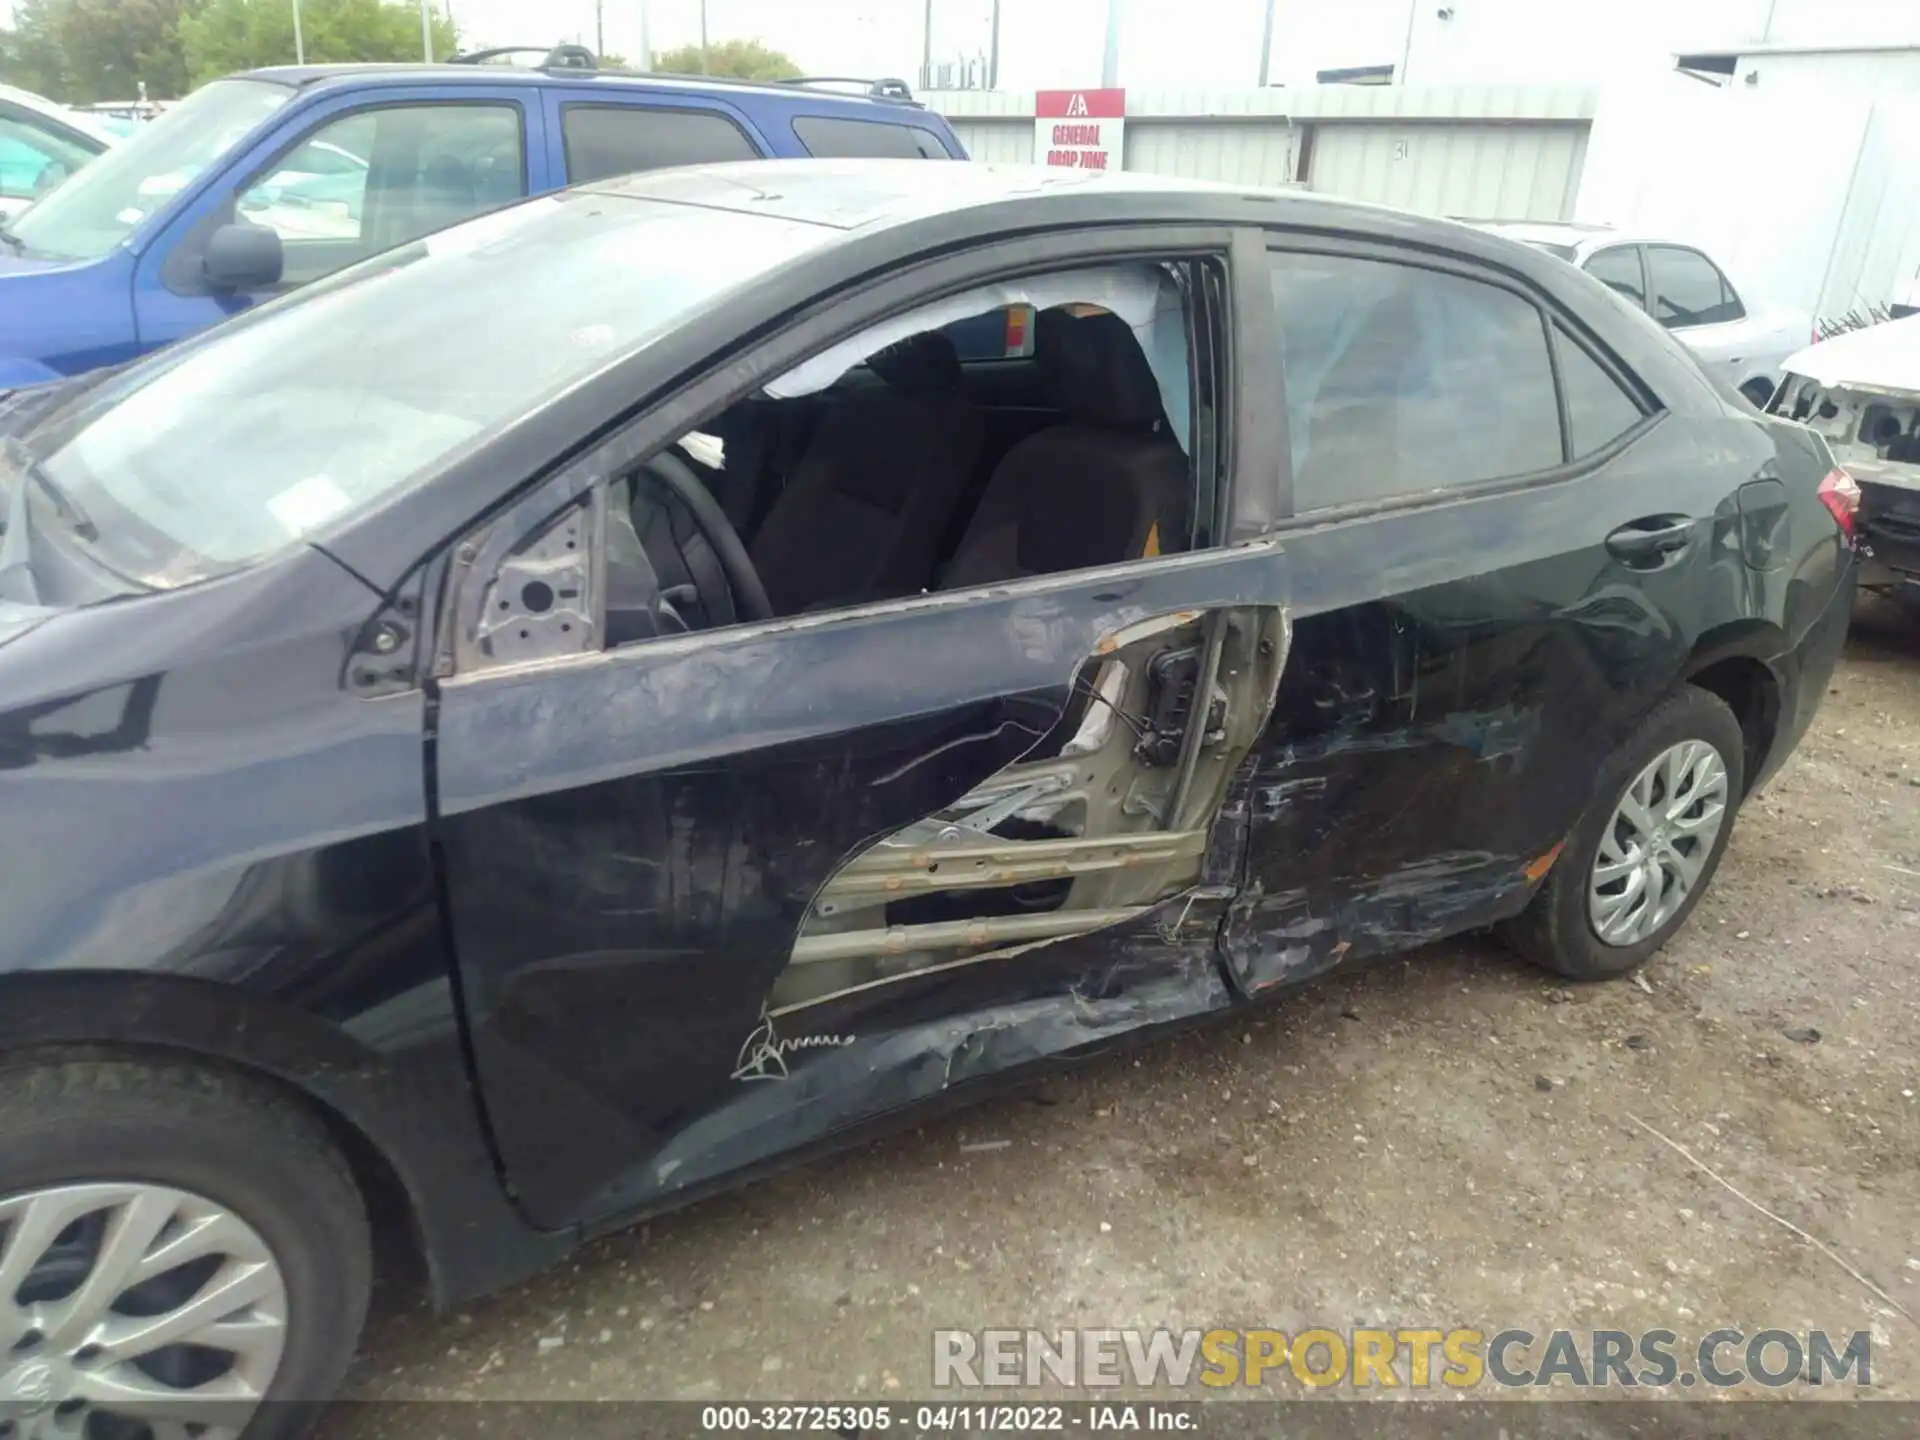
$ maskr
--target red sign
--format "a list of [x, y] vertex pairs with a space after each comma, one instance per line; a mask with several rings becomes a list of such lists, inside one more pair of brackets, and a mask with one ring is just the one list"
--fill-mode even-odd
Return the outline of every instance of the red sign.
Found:
[[1105, 89], [1036, 91], [1034, 159], [1047, 167], [1100, 171], [1121, 168], [1125, 107], [1124, 89]]
[[1123, 88], [1080, 90], [1037, 90], [1035, 97], [1035, 118], [1122, 118], [1125, 114], [1125, 92]]

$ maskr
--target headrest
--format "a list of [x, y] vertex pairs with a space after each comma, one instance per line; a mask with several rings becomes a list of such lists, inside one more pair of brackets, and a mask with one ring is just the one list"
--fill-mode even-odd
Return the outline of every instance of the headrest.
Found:
[[924, 331], [907, 337], [872, 354], [867, 361], [868, 366], [892, 391], [909, 398], [922, 399], [956, 393], [961, 389], [962, 371], [956, 348], [947, 336], [933, 331]]
[[1111, 429], [1148, 430], [1163, 416], [1157, 380], [1136, 337], [1124, 320], [1109, 311], [1078, 318], [1061, 309], [1040, 310], [1035, 320], [1035, 353], [1055, 404], [1079, 423]]

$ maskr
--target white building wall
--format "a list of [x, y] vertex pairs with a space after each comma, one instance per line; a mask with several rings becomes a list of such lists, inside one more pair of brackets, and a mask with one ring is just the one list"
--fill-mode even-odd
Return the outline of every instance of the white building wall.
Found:
[[1586, 149], [1587, 125], [1526, 123], [1488, 124], [1430, 122], [1422, 124], [1325, 123], [1316, 130], [1307, 179], [1314, 190], [1435, 215], [1484, 219], [1562, 220], [1571, 218]]
[[[1900, 50], [1776, 52], [1740, 55], [1732, 84], [1738, 89], [1762, 93], [1819, 88], [1845, 91], [1856, 94], [1920, 94], [1920, 33], [1913, 48]], [[1916, 30], [1920, 30], [1920, 4], [1916, 4]]]
[[1699, 245], [1723, 265], [1742, 293], [1785, 303], [1828, 317], [1888, 301], [1920, 265], [1920, 98], [1825, 91], [1815, 100], [1803, 93], [1693, 86], [1607, 93], [1593, 126], [1574, 218]]
[[[1564, 219], [1571, 215], [1596, 97], [1589, 91], [1532, 86], [1476, 85], [1451, 87], [1314, 86], [1250, 90], [1129, 92], [1123, 169], [1261, 186], [1285, 185], [1299, 175], [1303, 152], [1307, 158], [1306, 184], [1317, 191], [1434, 214], [1509, 219]], [[922, 98], [947, 116], [974, 159], [1003, 163], [1031, 163], [1033, 129], [1031, 92], [932, 92]]]
[[1001, 121], [949, 116], [950, 124], [971, 158], [980, 162], [1007, 164], [1032, 164], [1034, 128], [1029, 117], [1023, 117], [1020, 123], [1012, 124]]
[[1128, 121], [1124, 160], [1125, 169], [1254, 186], [1283, 186], [1294, 180], [1296, 130], [1284, 124], [1253, 124], [1195, 119], [1172, 121]]

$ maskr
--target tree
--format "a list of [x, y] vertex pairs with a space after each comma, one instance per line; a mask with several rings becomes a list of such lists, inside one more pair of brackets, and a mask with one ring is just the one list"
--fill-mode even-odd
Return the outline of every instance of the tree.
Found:
[[188, 75], [179, 38], [180, 19], [194, 0], [19, 0], [13, 29], [0, 47], [1, 73], [8, 81], [71, 104], [136, 98], [143, 82], [151, 99], [178, 97], [188, 89]]
[[[260, 66], [292, 63], [296, 56], [290, 0], [203, 0], [179, 25], [187, 72], [195, 84], [236, 71]], [[417, 61], [423, 59], [419, 8], [408, 0], [301, 0], [300, 15], [305, 58], [309, 63]], [[454, 54], [458, 43], [454, 27], [435, 9], [431, 13], [434, 58], [444, 59]]]
[[775, 80], [797, 78], [802, 74], [800, 67], [786, 55], [752, 39], [735, 39], [712, 44], [707, 47], [704, 65], [700, 46], [695, 43], [655, 55], [653, 68], [656, 73], [696, 75], [705, 74], [751, 80]]

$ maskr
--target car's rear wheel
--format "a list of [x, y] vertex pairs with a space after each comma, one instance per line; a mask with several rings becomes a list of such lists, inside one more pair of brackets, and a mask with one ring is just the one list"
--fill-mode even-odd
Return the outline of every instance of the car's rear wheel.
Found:
[[1732, 711], [1715, 695], [1687, 685], [1663, 701], [1603, 768], [1591, 802], [1544, 883], [1523, 914], [1503, 929], [1503, 935], [1525, 956], [1572, 979], [1597, 980], [1625, 974], [1641, 965], [1681, 927], [1712, 880], [1729, 839], [1744, 784], [1744, 736]]
[[88, 1058], [0, 1067], [0, 1434], [11, 1440], [216, 1440], [217, 1436], [280, 1440], [301, 1433], [341, 1379], [363, 1321], [372, 1268], [367, 1220], [352, 1174], [317, 1119], [270, 1088], [222, 1071], [163, 1061]]

